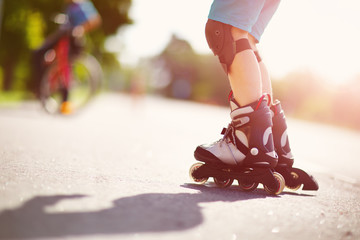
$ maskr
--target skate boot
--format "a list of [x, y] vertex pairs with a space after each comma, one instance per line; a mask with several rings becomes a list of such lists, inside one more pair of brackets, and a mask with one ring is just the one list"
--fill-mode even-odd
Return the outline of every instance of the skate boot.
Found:
[[291, 152], [289, 141], [287, 133], [287, 126], [285, 116], [279, 101], [277, 101], [271, 106], [271, 110], [273, 114], [273, 135], [275, 149], [277, 153], [278, 157], [278, 163], [275, 169], [278, 172], [285, 178], [286, 183], [286, 187], [293, 190], [298, 190], [301, 186], [303, 184], [302, 190], [318, 190], [318, 184], [315, 179], [304, 171], [300, 169], [292, 167], [294, 162], [294, 158]]
[[263, 96], [260, 100], [246, 106], [240, 107], [233, 98], [230, 101], [232, 122], [222, 132], [223, 138], [209, 145], [201, 145], [197, 147], [194, 153], [195, 158], [202, 163], [195, 163], [190, 169], [190, 175], [195, 182], [201, 183], [205, 183], [209, 177], [213, 177], [215, 184], [221, 187], [229, 187], [233, 182], [233, 180], [238, 180], [239, 185], [242, 190], [249, 191], [256, 189], [259, 183], [263, 184], [266, 191], [271, 194], [277, 194], [281, 193], [285, 185], [283, 177], [278, 173], [274, 172], [274, 168], [277, 164], [277, 156], [275, 152], [273, 141], [271, 113], [266, 100]]

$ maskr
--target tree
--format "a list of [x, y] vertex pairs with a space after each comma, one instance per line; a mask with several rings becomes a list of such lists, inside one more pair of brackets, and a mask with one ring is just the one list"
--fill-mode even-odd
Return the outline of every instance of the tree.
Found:
[[[55, 31], [58, 26], [50, 20], [64, 8], [64, 0], [54, 0], [50, 1], [46, 0], [4, 0], [3, 5], [3, 16], [0, 37], [0, 67], [3, 73], [2, 84], [0, 75], [0, 87], [6, 91], [11, 90], [15, 78], [22, 77], [21, 81], [30, 81], [30, 62], [31, 52], [42, 43], [46, 36]], [[131, 21], [128, 15], [128, 11], [131, 5], [131, 0], [113, 0], [109, 1], [97, 0], [93, 0], [94, 5], [98, 10], [103, 20], [103, 24], [101, 28], [90, 34], [89, 39], [90, 44], [87, 50], [95, 52], [97, 56], [107, 55], [103, 47], [107, 36], [114, 34], [118, 28], [125, 24], [130, 24]], [[22, 85], [28, 86], [37, 87], [33, 84]]]
[[217, 56], [209, 55], [202, 55], [198, 54], [194, 51], [189, 43], [185, 40], [173, 35], [169, 43], [160, 54], [152, 59], [152, 64], [153, 74], [155, 83], [152, 84], [155, 91], [165, 96], [169, 97], [194, 100], [197, 101], [219, 104], [227, 104], [227, 97], [230, 89], [226, 75], [218, 62]]

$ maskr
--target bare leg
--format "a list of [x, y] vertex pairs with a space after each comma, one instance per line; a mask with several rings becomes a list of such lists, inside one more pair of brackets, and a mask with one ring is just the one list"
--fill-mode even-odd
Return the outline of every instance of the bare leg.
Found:
[[[267, 69], [266, 66], [262, 60], [259, 62], [259, 66], [261, 74], [262, 88], [262, 94], [270, 94], [271, 98], [272, 100], [273, 98], [272, 86], [269, 74]], [[255, 53], [255, 51], [259, 52], [258, 51], [256, 44], [256, 40], [253, 36], [249, 34], [249, 41], [252, 48]]]
[[[234, 59], [229, 69], [228, 74], [229, 79], [230, 83], [234, 96], [235, 100], [242, 106], [249, 104], [256, 101], [261, 97], [262, 93], [262, 80], [260, 68], [253, 50], [246, 50], [236, 54]], [[249, 36], [248, 32], [242, 30], [234, 27], [232, 27], [231, 32], [234, 41], [244, 38], [248, 39]]]

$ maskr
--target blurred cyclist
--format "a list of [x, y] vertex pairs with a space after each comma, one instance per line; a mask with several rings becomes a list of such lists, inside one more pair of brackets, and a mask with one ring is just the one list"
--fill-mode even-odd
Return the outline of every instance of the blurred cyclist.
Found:
[[[91, 1], [85, 0], [64, 0], [66, 6], [65, 15], [59, 15], [61, 19], [56, 19], [62, 24], [56, 32], [48, 37], [40, 48], [37, 49], [34, 53], [34, 75], [37, 81], [40, 81], [45, 70], [45, 64], [48, 52], [58, 44], [63, 50], [65, 57], [62, 57], [62, 64], [70, 66], [69, 63], [71, 56], [77, 55], [81, 52], [84, 41], [83, 40], [84, 35], [100, 26], [101, 22], [101, 17]], [[64, 77], [63, 102], [60, 108], [61, 113], [65, 114], [69, 114], [72, 112], [72, 108], [71, 104], [68, 100], [70, 76], [70, 67], [64, 72]], [[69, 36], [66, 38], [62, 37]]]

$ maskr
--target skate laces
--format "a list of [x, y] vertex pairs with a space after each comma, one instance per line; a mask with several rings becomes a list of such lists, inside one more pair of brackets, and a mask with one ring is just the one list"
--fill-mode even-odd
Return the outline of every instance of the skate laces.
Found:
[[235, 144], [236, 144], [235, 128], [232, 123], [232, 121], [228, 126], [227, 128], [223, 128], [222, 132], [220, 133], [223, 135], [222, 139], [219, 140], [221, 141], [225, 141], [228, 137], [232, 143]]

